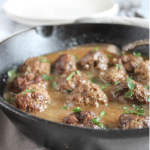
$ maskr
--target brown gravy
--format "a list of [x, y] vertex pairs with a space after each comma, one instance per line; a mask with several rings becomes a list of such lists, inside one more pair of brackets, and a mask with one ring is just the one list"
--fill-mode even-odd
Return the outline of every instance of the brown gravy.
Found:
[[[101, 124], [102, 123], [110, 128], [115, 128], [119, 121], [119, 116], [125, 111], [123, 108], [124, 106], [127, 107], [127, 110], [136, 110], [132, 107], [133, 103], [122, 102], [119, 100], [112, 97], [111, 90], [113, 86], [114, 85], [108, 85], [107, 88], [103, 90], [106, 94], [108, 98], [109, 102], [107, 106], [101, 105], [100, 104], [98, 108], [95, 108], [91, 106], [80, 106], [82, 110], [82, 111], [86, 111], [90, 110], [95, 112], [98, 116], [103, 109], [107, 114], [108, 115], [103, 116], [101, 120]], [[44, 111], [33, 113], [31, 114], [38, 117], [49, 120], [62, 123], [63, 118], [71, 113], [73, 113], [73, 108], [78, 107], [76, 106], [65, 109], [61, 109], [61, 107], [67, 106], [66, 103], [66, 96], [68, 95], [57, 91], [52, 88], [52, 84], [55, 80], [50, 80], [49, 82], [48, 91], [51, 98], [51, 102]], [[110, 60], [111, 62], [111, 59], [117, 57], [117, 49], [115, 46], [108, 44], [89, 44], [91, 45], [86, 45], [77, 47], [67, 50], [59, 52], [46, 55], [47, 59], [48, 59], [53, 63], [59, 56], [60, 55], [65, 53], [69, 53], [78, 57], [78, 61], [89, 51], [93, 50], [94, 48], [98, 46], [100, 50], [107, 54], [111, 54]], [[149, 105], [142, 105], [146, 115], [149, 115]], [[3, 97], [9, 97], [12, 95], [11, 94], [7, 89]], [[89, 79], [90, 79], [97, 75], [90, 72], [90, 75], [88, 75]], [[100, 87], [104, 86], [106, 84], [101, 84]], [[53, 74], [51, 74], [51, 76], [56, 76]], [[80, 70], [86, 73], [88, 73], [82, 70]], [[102, 81], [98, 80], [98, 82]]]

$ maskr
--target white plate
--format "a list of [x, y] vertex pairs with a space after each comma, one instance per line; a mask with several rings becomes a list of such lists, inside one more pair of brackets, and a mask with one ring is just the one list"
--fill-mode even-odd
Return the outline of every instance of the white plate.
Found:
[[111, 16], [115, 16], [118, 12], [119, 11], [118, 4], [115, 3], [110, 0], [10, 0], [5, 3], [4, 8], [5, 11], [9, 18], [22, 23], [30, 25], [52, 24], [69, 23], [81, 18], [92, 17], [96, 18], [98, 17]]

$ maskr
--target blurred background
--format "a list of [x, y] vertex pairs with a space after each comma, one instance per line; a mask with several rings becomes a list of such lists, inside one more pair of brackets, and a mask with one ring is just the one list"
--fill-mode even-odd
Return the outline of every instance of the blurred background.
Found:
[[32, 26], [34, 26], [44, 24], [52, 24], [71, 23], [88, 18], [98, 19], [103, 18], [102, 22], [106, 22], [104, 18], [117, 17], [143, 18], [149, 20], [149, 0], [93, 0], [70, 0], [72, 1], [64, 0], [54, 0], [56, 1], [48, 0], [0, 0], [0, 41], [1, 41], [10, 36], [18, 32], [31, 27]]

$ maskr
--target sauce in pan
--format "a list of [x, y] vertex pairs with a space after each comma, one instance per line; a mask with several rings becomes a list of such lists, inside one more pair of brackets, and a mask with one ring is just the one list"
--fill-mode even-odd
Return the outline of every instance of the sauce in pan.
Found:
[[[88, 105], [79, 106], [80, 107], [82, 111], [90, 111], [88, 110], [95, 112], [98, 116], [102, 111], [103, 109], [107, 114], [108, 115], [104, 115], [101, 119], [101, 123], [109, 128], [116, 128], [118, 123], [119, 123], [119, 116], [125, 112], [125, 110], [129, 111], [132, 110], [136, 112], [137, 112], [133, 106], [134, 103], [136, 107], [139, 107], [139, 105], [134, 102], [122, 101], [116, 98], [114, 98], [111, 92], [114, 85], [115, 84], [109, 83], [103, 83], [98, 77], [98, 72], [93, 72], [82, 70], [81, 68], [77, 68], [86, 74], [91, 81], [99, 86], [107, 96], [108, 98], [108, 105], [102, 105], [100, 104], [98, 108], [93, 107]], [[48, 86], [47, 90], [51, 98], [51, 102], [47, 104], [47, 108], [42, 111], [40, 111], [32, 112], [31, 114], [41, 118], [53, 121], [62, 123], [63, 120], [65, 116], [67, 116], [71, 113], [73, 113], [73, 109], [77, 107], [77, 106], [71, 106], [71, 105], [68, 107], [66, 101], [66, 97], [70, 94], [66, 93], [63, 93], [55, 90], [54, 87], [54, 78], [58, 78], [59, 76], [60, 75], [55, 75], [52, 71], [50, 75], [52, 78], [48, 82]], [[60, 55], [68, 53], [74, 55], [78, 63], [81, 59], [87, 52], [91, 51], [97, 47], [107, 55], [110, 63], [113, 59], [118, 57], [118, 48], [110, 44], [88, 44], [90, 45], [85, 45], [77, 47], [75, 47], [71, 49], [50, 54], [46, 55], [46, 58], [49, 60], [52, 65], [54, 62]], [[13, 93], [9, 90], [12, 83], [9, 78], [9, 81], [4, 96], [5, 98], [12, 97]], [[145, 112], [143, 113], [148, 116], [149, 114], [149, 105], [145, 104], [140, 104], [140, 107], [142, 107]], [[136, 76], [132, 73], [129, 74], [136, 82]], [[147, 56], [143, 56], [146, 61], [148, 58]], [[65, 105], [69, 108], [65, 109], [64, 109]], [[144, 85], [146, 84], [141, 82], [140, 84]]]

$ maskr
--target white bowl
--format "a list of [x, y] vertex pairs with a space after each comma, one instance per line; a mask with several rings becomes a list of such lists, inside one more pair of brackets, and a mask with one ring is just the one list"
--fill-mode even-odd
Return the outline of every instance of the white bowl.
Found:
[[118, 4], [115, 3], [110, 0], [10, 0], [5, 3], [4, 7], [4, 11], [5, 11], [8, 17], [18, 22], [30, 25], [36, 25], [51, 24], [70, 23], [82, 18], [91, 17], [97, 18], [98, 17], [111, 16], [115, 16], [118, 12], [119, 11]]

